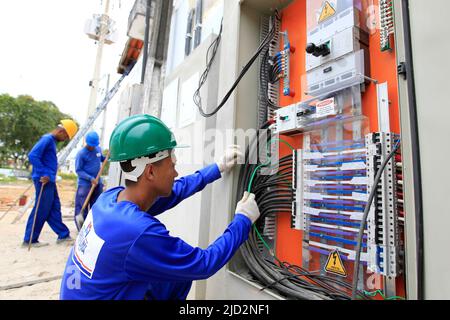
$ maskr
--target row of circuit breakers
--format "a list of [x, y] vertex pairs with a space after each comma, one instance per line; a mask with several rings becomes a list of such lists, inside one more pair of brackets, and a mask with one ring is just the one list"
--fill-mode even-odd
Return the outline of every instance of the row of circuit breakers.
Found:
[[[326, 256], [330, 251], [339, 250], [344, 260], [353, 261], [355, 256], [356, 241], [364, 210], [377, 173], [381, 164], [398, 141], [398, 136], [388, 133], [371, 133], [360, 139], [323, 142], [310, 141], [312, 135], [306, 135], [304, 139], [304, 148], [294, 153], [293, 185], [295, 194], [292, 206], [292, 228], [304, 231], [304, 255], [308, 255], [308, 251], [320, 253]], [[399, 152], [388, 164], [377, 187], [376, 197], [369, 213], [362, 245], [361, 261], [372, 272], [395, 278], [401, 272], [401, 229], [399, 224], [405, 221], [402, 215], [402, 195], [401, 156]]]
[[[362, 93], [370, 79], [369, 58], [369, 34], [365, 23], [360, 22], [360, 11], [354, 1], [333, 1], [333, 14], [322, 21], [315, 12], [308, 8], [308, 22], [306, 56], [306, 76], [307, 100], [275, 110], [276, 133], [285, 135], [303, 133], [303, 149], [294, 152], [293, 187], [295, 191], [295, 198], [292, 204], [292, 228], [303, 231], [303, 265], [307, 264], [307, 257], [312, 252], [322, 254], [325, 258], [331, 251], [338, 250], [344, 260], [351, 261], [355, 259], [356, 240], [364, 211], [378, 169], [400, 139], [389, 131], [389, 114], [387, 110], [387, 85], [377, 85], [378, 95], [378, 109], [380, 117], [380, 132], [368, 133], [368, 119], [362, 115]], [[375, 199], [370, 211], [362, 244], [361, 261], [370, 271], [394, 278], [402, 272], [402, 238], [400, 225], [404, 223], [401, 165], [401, 156], [399, 152], [388, 164], [378, 185]], [[380, 1], [382, 10], [381, 51], [389, 49], [389, 36], [393, 33], [389, 24], [389, 1]], [[289, 80], [283, 84], [283, 95], [289, 95]], [[283, 54], [288, 54], [288, 40], [286, 35]], [[309, 0], [308, 7], [319, 1]], [[330, 5], [327, 0], [321, 5]]]

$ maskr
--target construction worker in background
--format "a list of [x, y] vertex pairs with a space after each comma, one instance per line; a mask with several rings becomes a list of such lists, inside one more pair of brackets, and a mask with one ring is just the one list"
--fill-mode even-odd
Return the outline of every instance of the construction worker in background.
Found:
[[[39, 236], [45, 222], [47, 222], [52, 229], [58, 236], [57, 243], [63, 243], [72, 240], [70, 236], [70, 232], [66, 225], [62, 222], [61, 205], [57, 190], [56, 179], [58, 165], [56, 144], [73, 138], [78, 130], [76, 123], [72, 119], [61, 120], [60, 125], [50, 133], [45, 135], [37, 142], [28, 155], [29, 161], [32, 165], [32, 177], [36, 192], [36, 201], [28, 219], [26, 227], [23, 245], [28, 246], [31, 237], [31, 246], [38, 247], [48, 245], [48, 243], [42, 243], [38, 241]], [[33, 218], [37, 210], [36, 220]], [[41, 193], [41, 201], [38, 200]], [[40, 208], [36, 208], [38, 202]]]
[[[62, 280], [60, 294], [60, 299], [124, 299], [185, 300], [189, 292], [193, 280], [206, 279], [221, 269], [232, 257], [240, 245], [247, 240], [252, 224], [256, 221], [260, 214], [253, 194], [245, 193], [243, 198], [237, 205], [234, 218], [222, 235], [206, 249], [193, 247], [179, 238], [170, 236], [169, 232], [156, 216], [174, 207], [185, 199], [202, 190], [208, 184], [220, 178], [223, 173], [231, 171], [236, 163], [244, 157], [237, 146], [227, 148], [222, 160], [185, 177], [175, 180], [178, 174], [175, 168], [176, 159], [174, 153], [177, 143], [172, 133], [165, 124], [158, 119], [148, 115], [137, 115], [129, 118], [120, 123], [113, 132], [110, 141], [110, 149], [111, 161], [120, 162], [127, 187], [115, 187], [103, 193], [90, 211], [71, 251]], [[184, 219], [190, 219], [188, 211]]]
[[105, 159], [99, 146], [99, 135], [93, 131], [87, 134], [85, 138], [86, 146], [77, 153], [75, 165], [78, 178], [78, 185], [75, 200], [75, 223], [78, 230], [80, 230], [89, 210], [89, 208], [82, 213], [80, 212], [92, 186], [96, 186], [89, 200], [89, 207], [90, 209], [103, 191], [103, 185], [101, 179], [97, 181], [96, 177], [101, 167], [101, 164]]

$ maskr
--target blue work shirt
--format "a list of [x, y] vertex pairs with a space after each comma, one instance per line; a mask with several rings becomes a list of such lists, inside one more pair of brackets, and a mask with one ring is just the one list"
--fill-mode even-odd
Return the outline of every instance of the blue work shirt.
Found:
[[57, 141], [55, 137], [51, 134], [44, 134], [41, 138], [34, 146], [28, 155], [29, 161], [32, 165], [32, 179], [38, 179], [44, 176], [48, 176], [51, 182], [55, 182], [56, 178], [57, 170], [58, 166], [56, 145]]
[[101, 167], [101, 163], [103, 162], [105, 158], [102, 154], [100, 147], [96, 147], [91, 151], [84, 147], [77, 153], [76, 158], [75, 164], [76, 172], [78, 176], [78, 185], [85, 186], [91, 186], [91, 180], [95, 179]]
[[175, 206], [221, 176], [218, 168], [215, 164], [175, 181], [172, 193], [169, 197], [159, 198], [147, 212], [142, 211], [136, 204], [127, 201], [117, 202], [118, 194], [125, 188], [121, 187], [110, 189], [101, 195], [90, 211], [71, 251], [62, 280], [60, 294], [60, 299], [117, 299], [140, 300], [146, 296], [158, 300], [174, 300], [186, 298], [193, 280], [206, 279], [222, 268], [231, 258], [240, 245], [247, 239], [251, 226], [250, 219], [238, 213], [223, 234], [206, 249], [194, 248], [179, 238], [170, 236], [168, 230], [155, 216]]

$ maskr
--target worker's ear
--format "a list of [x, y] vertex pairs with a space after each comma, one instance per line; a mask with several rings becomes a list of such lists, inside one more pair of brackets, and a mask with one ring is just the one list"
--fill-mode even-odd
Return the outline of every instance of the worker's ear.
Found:
[[144, 176], [147, 181], [154, 181], [155, 178], [154, 171], [155, 168], [154, 168], [153, 164], [148, 164], [145, 169], [144, 172]]

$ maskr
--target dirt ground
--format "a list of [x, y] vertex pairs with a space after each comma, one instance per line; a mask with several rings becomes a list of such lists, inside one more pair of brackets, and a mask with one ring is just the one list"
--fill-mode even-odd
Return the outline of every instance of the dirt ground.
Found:
[[[25, 225], [32, 206], [23, 213], [23, 207], [16, 206], [5, 215], [7, 210], [30, 185], [26, 182], [18, 182], [10, 185], [0, 185], [0, 251], [2, 255], [0, 262], [0, 299], [9, 299], [20, 300], [25, 299], [48, 300], [59, 299], [60, 279], [64, 269], [71, 246], [66, 244], [56, 244], [57, 236], [46, 223], [38, 241], [50, 243], [46, 247], [26, 249], [22, 247]], [[75, 190], [75, 181], [62, 181], [57, 183], [62, 206], [63, 221], [70, 228], [72, 238], [76, 237], [77, 233], [73, 218]], [[31, 187], [26, 194], [29, 202], [34, 195], [34, 187]]]

